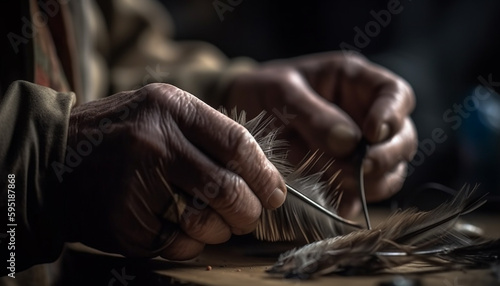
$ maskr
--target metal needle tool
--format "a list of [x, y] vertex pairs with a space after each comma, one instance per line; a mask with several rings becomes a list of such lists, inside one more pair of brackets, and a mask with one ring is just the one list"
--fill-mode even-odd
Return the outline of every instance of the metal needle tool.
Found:
[[319, 204], [309, 198], [297, 190], [290, 186], [291, 185], [286, 184], [287, 192], [294, 195], [296, 197], [330, 217], [335, 220], [350, 226], [360, 229], [364, 228], [363, 227], [356, 223], [352, 221], [345, 219], [325, 208]]
[[358, 186], [359, 194], [362, 205], [363, 213], [365, 218], [367, 229], [372, 230], [369, 216], [368, 211], [364, 186], [364, 180], [363, 161], [367, 151], [368, 147], [368, 143], [366, 139], [362, 138], [357, 148], [356, 153], [356, 158], [355, 165], [357, 166], [359, 175], [358, 180]]
[[[368, 142], [364, 139], [362, 139], [359, 144], [357, 148], [356, 153], [355, 164], [358, 169], [358, 173], [359, 193], [367, 228], [367, 229], [371, 230], [371, 225], [370, 221], [367, 207], [364, 187], [363, 168], [363, 160], [366, 154], [368, 146]], [[346, 224], [359, 229], [363, 229], [363, 227], [356, 223], [352, 221], [343, 218], [320, 205], [286, 183], [287, 191], [304, 202], [317, 209], [325, 214], [331, 218], [342, 223]]]
[[[371, 225], [370, 221], [367, 207], [364, 187], [363, 168], [363, 160], [366, 154], [368, 146], [368, 142], [363, 138], [358, 145], [356, 152], [355, 164], [358, 170], [359, 178], [358, 176], [359, 189], [359, 193], [366, 224], [368, 230], [371, 230]], [[301, 200], [306, 203], [313, 207], [322, 212], [331, 218], [345, 224], [360, 229], [364, 228], [358, 224], [354, 222], [341, 217], [320, 205], [286, 183], [287, 192], [294, 195]]]

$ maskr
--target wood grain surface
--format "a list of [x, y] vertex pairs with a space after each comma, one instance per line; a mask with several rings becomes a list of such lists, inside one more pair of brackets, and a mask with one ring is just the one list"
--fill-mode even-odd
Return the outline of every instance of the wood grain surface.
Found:
[[[85, 256], [86, 264], [76, 264], [83, 268], [88, 264], [98, 265], [98, 260], [113, 260], [104, 264], [107, 275], [111, 280], [117, 272], [127, 270], [131, 277], [147, 274], [149, 278], [138, 284], [131, 283], [127, 285], [253, 285], [342, 285], [396, 285], [400, 286], [425, 285], [455, 286], [474, 285], [500, 285], [500, 278], [494, 276], [499, 270], [495, 272], [490, 269], [470, 270], [438, 271], [433, 268], [420, 265], [412, 265], [401, 267], [390, 272], [376, 275], [350, 277], [334, 275], [305, 281], [275, 277], [266, 273], [266, 269], [273, 264], [279, 254], [294, 245], [279, 243], [265, 243], [257, 241], [250, 236], [235, 238], [224, 244], [208, 246], [198, 258], [183, 262], [175, 262], [158, 259], [137, 263], [119, 256], [107, 254], [88, 248], [80, 244], [70, 244], [68, 253], [80, 260]], [[486, 235], [492, 237], [500, 237], [500, 214], [490, 214], [475, 213], [467, 216], [464, 220], [484, 229]], [[370, 210], [374, 226], [388, 215], [388, 210]], [[406, 280], [398, 284], [385, 284], [397, 279], [402, 280], [403, 276]], [[113, 285], [122, 285], [117, 282]], [[152, 275], [157, 277], [152, 280]]]

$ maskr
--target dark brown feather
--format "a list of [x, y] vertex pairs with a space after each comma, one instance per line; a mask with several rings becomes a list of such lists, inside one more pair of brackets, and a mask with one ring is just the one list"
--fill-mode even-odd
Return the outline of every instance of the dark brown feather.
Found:
[[[293, 250], [281, 255], [277, 263], [267, 272], [280, 274], [290, 277], [308, 278], [314, 275], [321, 275], [334, 272], [357, 273], [372, 273], [380, 270], [402, 265], [412, 261], [422, 261], [436, 265], [444, 266], [450, 263], [473, 264], [484, 258], [494, 261], [498, 261], [498, 240], [489, 241], [473, 239], [468, 239], [452, 228], [453, 224], [459, 217], [476, 209], [486, 202], [484, 197], [473, 199], [475, 188], [464, 187], [457, 195], [453, 201], [444, 204], [428, 212], [420, 212], [413, 209], [397, 212], [384, 222], [371, 230], [359, 230], [346, 235], [334, 237], [312, 243], [301, 248]], [[474, 257], [474, 251], [482, 254]], [[465, 252], [473, 257], [464, 257]]]

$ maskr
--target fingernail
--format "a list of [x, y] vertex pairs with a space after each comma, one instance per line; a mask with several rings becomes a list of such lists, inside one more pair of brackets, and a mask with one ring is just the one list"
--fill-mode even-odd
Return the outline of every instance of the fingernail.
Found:
[[373, 161], [370, 159], [364, 159], [363, 162], [363, 174], [367, 174], [371, 172], [373, 169]]
[[283, 203], [285, 199], [285, 196], [282, 190], [278, 188], [276, 188], [269, 197], [267, 202], [271, 207], [276, 208], [280, 207]]
[[348, 154], [355, 147], [357, 139], [357, 134], [353, 128], [344, 124], [339, 124], [332, 127], [328, 139], [328, 144], [331, 149], [336, 153], [344, 154]]
[[389, 124], [383, 123], [380, 127], [378, 134], [378, 142], [384, 141], [384, 140], [388, 138], [390, 131], [390, 129], [388, 125]]

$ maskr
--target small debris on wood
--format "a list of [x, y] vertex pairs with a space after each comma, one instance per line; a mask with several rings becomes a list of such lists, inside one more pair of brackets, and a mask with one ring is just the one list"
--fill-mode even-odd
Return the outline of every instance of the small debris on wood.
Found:
[[212, 266], [208, 265], [206, 267], [206, 271], [211, 271], [212, 270]]

